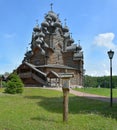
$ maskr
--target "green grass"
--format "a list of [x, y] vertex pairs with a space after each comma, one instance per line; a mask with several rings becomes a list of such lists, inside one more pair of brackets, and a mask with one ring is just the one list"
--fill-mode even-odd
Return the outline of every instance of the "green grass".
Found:
[[69, 94], [69, 118], [67, 123], [63, 123], [62, 118], [62, 107], [63, 101], [62, 92], [60, 92], [53, 90], [49, 90], [37, 88], [25, 88], [24, 94], [20, 95], [12, 95], [1, 93], [0, 94], [0, 130], [116, 130], [117, 128], [117, 104], [114, 104], [112, 108], [109, 107], [109, 103], [105, 102], [78, 97]]
[[4, 91], [2, 90], [4, 89], [0, 88], [0, 92]]
[[[75, 90], [88, 93], [95, 94], [103, 96], [105, 96], [109, 97], [110, 95], [110, 89], [108, 88], [75, 88]], [[113, 89], [113, 97], [117, 97], [117, 89]]]

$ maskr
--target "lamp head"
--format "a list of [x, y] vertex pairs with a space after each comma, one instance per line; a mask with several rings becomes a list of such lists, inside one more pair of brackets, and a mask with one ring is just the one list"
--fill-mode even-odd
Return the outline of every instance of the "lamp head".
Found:
[[107, 52], [110, 60], [111, 58], [112, 60], [114, 53], [114, 51], [111, 50]]

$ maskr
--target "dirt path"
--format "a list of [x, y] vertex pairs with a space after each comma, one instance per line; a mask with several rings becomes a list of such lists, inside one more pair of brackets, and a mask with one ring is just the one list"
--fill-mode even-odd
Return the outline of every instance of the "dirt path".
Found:
[[[76, 95], [76, 96], [85, 97], [91, 99], [99, 100], [107, 102], [110, 102], [110, 98], [105, 96], [96, 95], [94, 94], [90, 94], [82, 92], [77, 91], [70, 89], [70, 93]], [[55, 90], [62, 91], [62, 88], [44, 88], [47, 89], [51, 89]], [[116, 103], [117, 103], [117, 98], [113, 98], [113, 102]]]

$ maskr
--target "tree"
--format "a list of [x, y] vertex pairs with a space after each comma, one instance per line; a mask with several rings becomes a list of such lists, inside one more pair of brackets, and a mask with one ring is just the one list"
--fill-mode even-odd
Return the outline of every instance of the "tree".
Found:
[[[110, 86], [109, 81], [110, 83], [110, 76], [103, 76], [99, 77], [99, 76], [96, 77], [85, 75], [85, 80], [84, 81], [85, 87], [99, 87], [100, 86], [102, 88], [109, 88]], [[117, 88], [117, 76], [114, 76], [112, 77], [113, 81], [112, 79], [113, 83], [112, 81], [113, 88]]]
[[24, 84], [22, 82], [20, 78], [16, 73], [12, 73], [8, 78], [8, 80], [6, 84], [5, 85], [5, 92], [7, 93], [14, 94], [18, 93], [22, 93], [23, 91]]

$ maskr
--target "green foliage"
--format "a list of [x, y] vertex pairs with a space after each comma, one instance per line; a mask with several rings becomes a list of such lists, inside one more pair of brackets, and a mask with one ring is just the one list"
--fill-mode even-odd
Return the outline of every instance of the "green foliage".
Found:
[[16, 73], [12, 73], [9, 77], [7, 83], [5, 85], [5, 92], [8, 93], [12, 94], [21, 93], [23, 92], [23, 88], [24, 86], [20, 78]]
[[[110, 76], [106, 76], [98, 77], [99, 76], [96, 77], [85, 75], [84, 82], [84, 86], [87, 87], [94, 87], [94, 88], [98, 87], [105, 88], [109, 88], [110, 86]], [[112, 79], [113, 83], [112, 81], [113, 88], [117, 88], [117, 76], [113, 76]]]
[[4, 81], [2, 81], [2, 87], [5, 87], [6, 86], [6, 82]]

